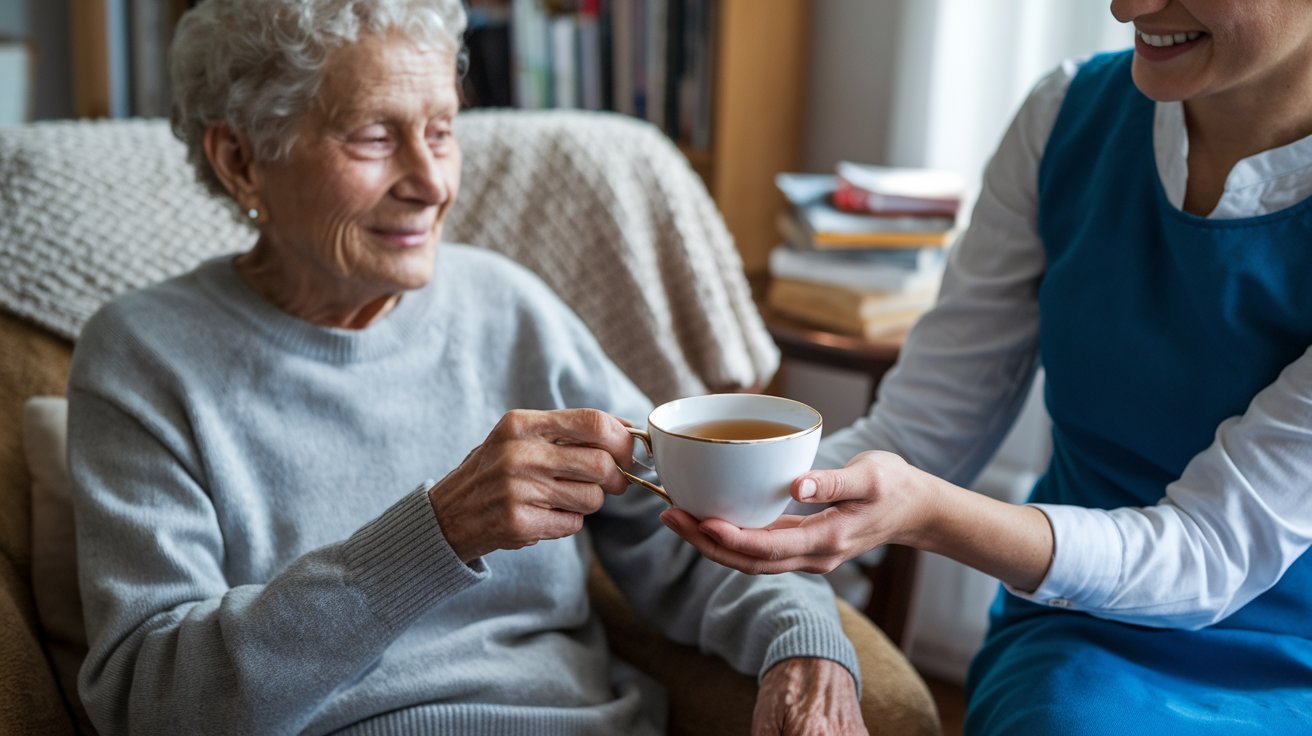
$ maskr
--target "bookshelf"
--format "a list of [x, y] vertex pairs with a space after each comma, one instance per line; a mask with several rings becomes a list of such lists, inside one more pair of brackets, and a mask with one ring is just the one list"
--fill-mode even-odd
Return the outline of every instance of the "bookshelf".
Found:
[[[772, 181], [777, 172], [795, 170], [800, 163], [810, 22], [809, 0], [709, 0], [713, 7], [712, 41], [712, 83], [709, 145], [679, 145], [695, 171], [702, 177], [733, 235], [748, 275], [766, 274], [769, 251], [777, 241], [774, 221], [782, 203]], [[138, 39], [127, 42], [131, 29], [128, 14], [146, 6], [172, 23], [191, 3], [187, 0], [70, 0], [74, 111], [78, 117], [103, 117], [142, 113], [120, 80], [140, 75]], [[550, 0], [553, 5], [570, 0]]]

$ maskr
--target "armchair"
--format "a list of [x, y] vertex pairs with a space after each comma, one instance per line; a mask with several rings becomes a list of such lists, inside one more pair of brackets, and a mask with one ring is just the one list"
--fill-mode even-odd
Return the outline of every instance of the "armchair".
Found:
[[[79, 707], [59, 641], [50, 635], [47, 597], [37, 604], [55, 531], [47, 527], [39, 490], [35, 495], [21, 435], [24, 402], [34, 395], [63, 394], [71, 348], [83, 323], [99, 305], [116, 294], [184, 271], [202, 260], [250, 242], [250, 234], [192, 180], [181, 149], [162, 121], [53, 122], [0, 130], [0, 581], [0, 733], [77, 734]], [[777, 366], [778, 355], [753, 306], [737, 255], [706, 191], [673, 147], [651, 127], [617, 116], [582, 113], [483, 112], [463, 115], [457, 127], [466, 158], [462, 195], [447, 227], [446, 238], [494, 247], [537, 271], [580, 314], [618, 364], [657, 402], [683, 394], [763, 386]], [[694, 649], [665, 642], [630, 609], [598, 568], [588, 588], [616, 654], [663, 682], [670, 694], [670, 733], [746, 733], [752, 709], [756, 682]], [[870, 729], [901, 734], [938, 732], [938, 718], [926, 687], [899, 651], [868, 620], [840, 601], [844, 625], [860, 654], [864, 683], [862, 706]]]

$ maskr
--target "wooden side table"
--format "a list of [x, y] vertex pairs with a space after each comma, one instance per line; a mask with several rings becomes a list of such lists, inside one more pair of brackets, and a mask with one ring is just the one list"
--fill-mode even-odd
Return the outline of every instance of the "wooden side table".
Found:
[[[906, 334], [898, 334], [874, 341], [818, 329], [787, 318], [772, 311], [765, 304], [757, 303], [770, 333], [785, 358], [864, 374], [870, 378], [870, 387], [865, 406], [873, 405], [881, 379], [897, 360]], [[915, 589], [915, 579], [919, 561], [917, 549], [898, 545], [886, 545], [883, 559], [875, 565], [860, 565], [872, 587], [870, 597], [864, 612], [888, 637], [905, 651], [910, 645], [908, 618]]]

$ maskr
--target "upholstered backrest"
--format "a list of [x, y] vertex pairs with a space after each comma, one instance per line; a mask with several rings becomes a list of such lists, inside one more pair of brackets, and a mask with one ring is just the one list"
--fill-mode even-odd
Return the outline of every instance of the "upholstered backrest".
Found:
[[[625, 117], [603, 113], [490, 111], [466, 113], [458, 119], [457, 130], [465, 155], [462, 190], [445, 232], [446, 239], [496, 249], [538, 272], [584, 320], [616, 363], [656, 401], [712, 390], [733, 390], [764, 385], [778, 366], [778, 354], [755, 309], [737, 252], [705, 188], [675, 147], [652, 126]], [[0, 129], [0, 305], [72, 340], [97, 307], [116, 294], [180, 273], [209, 257], [248, 248], [255, 234], [195, 182], [182, 148], [162, 120], [56, 122]]]

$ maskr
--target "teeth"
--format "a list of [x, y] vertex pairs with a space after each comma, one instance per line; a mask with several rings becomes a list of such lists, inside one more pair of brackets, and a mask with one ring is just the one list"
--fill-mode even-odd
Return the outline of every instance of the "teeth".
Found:
[[1139, 35], [1148, 45], [1156, 47], [1168, 47], [1177, 44], [1195, 40], [1203, 35], [1201, 32], [1189, 32], [1164, 35], [1155, 35], [1140, 32]]

